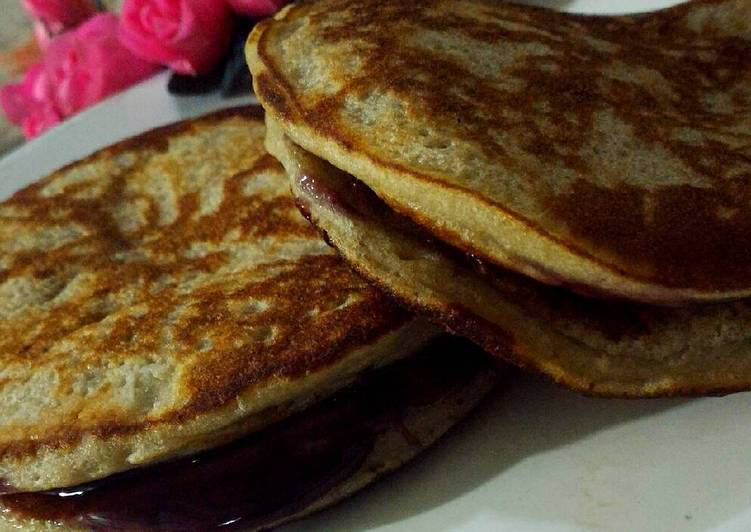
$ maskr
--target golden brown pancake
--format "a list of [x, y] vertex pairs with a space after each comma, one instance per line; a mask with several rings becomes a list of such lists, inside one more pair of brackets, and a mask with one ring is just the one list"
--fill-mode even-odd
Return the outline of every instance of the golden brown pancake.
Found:
[[154, 131], [109, 147], [58, 171], [0, 204], [0, 491], [26, 491], [69, 486], [223, 444], [280, 419], [349, 384], [362, 371], [411, 354], [435, 333], [433, 329], [402, 311], [345, 266], [296, 210], [282, 167], [262, 149], [265, 132], [261, 108], [253, 107], [222, 112]]
[[248, 41], [247, 54], [258, 99], [294, 143], [361, 180], [396, 211], [410, 218], [438, 239], [489, 262], [554, 285], [564, 285], [584, 293], [611, 294], [642, 301], [668, 303], [721, 300], [751, 296], [751, 4], [746, 0], [697, 0], [650, 14], [610, 17], [577, 15], [489, 0], [326, 0], [294, 4], [256, 27]]
[[281, 160], [291, 177], [293, 192], [302, 210], [356, 270], [411, 309], [426, 315], [449, 331], [470, 338], [488, 351], [526, 369], [542, 373], [562, 385], [590, 395], [637, 397], [720, 394], [751, 389], [751, 300], [698, 304], [673, 308], [633, 302], [587, 298], [556, 287], [552, 287], [510, 271], [492, 268], [442, 243], [407, 218], [394, 212], [361, 182], [290, 142], [272, 120], [268, 128], [267, 149]]
[[0, 524], [30, 530], [207, 530], [211, 529], [258, 530], [316, 511], [349, 495], [414, 457], [463, 417], [489, 391], [495, 380], [494, 367], [479, 349], [460, 339], [443, 336], [426, 346], [420, 353], [363, 376], [355, 385], [283, 421], [222, 448], [62, 490], [0, 496]]

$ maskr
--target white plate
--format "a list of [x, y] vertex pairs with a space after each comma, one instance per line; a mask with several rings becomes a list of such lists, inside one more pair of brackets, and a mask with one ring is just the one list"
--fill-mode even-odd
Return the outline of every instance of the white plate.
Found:
[[[338, 506], [290, 527], [286, 531], [371, 529], [385, 531], [493, 530], [524, 531], [611, 530], [636, 531], [698, 530], [751, 531], [751, 394], [695, 400], [609, 400], [585, 398], [531, 378], [511, 385], [416, 462]], [[247, 100], [222, 101], [215, 97], [175, 99], [165, 92], [166, 76], [161, 75], [90, 110], [17, 150], [0, 162], [0, 199], [51, 170], [116, 140], [161, 124]], [[582, 0], [569, 2], [535, 2], [583, 12], [619, 12], [663, 7], [676, 3], [668, 0], [608, 2], [601, 0]]]

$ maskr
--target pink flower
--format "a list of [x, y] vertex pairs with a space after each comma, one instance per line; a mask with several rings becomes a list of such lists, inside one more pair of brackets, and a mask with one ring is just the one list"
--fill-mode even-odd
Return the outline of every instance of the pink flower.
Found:
[[76, 26], [91, 16], [96, 12], [95, 6], [93, 0], [23, 0], [23, 5], [32, 17], [43, 23], [53, 35]]
[[125, 0], [122, 9], [122, 19], [119, 35], [123, 44], [135, 54], [146, 60], [166, 65], [178, 73], [192, 75], [206, 73], [217, 64], [227, 49], [230, 41], [232, 26], [231, 13], [224, 0]]
[[21, 126], [28, 139], [35, 136], [69, 116], [153, 74], [158, 67], [136, 57], [120, 43], [117, 37], [118, 17], [110, 13], [103, 13], [93, 17], [76, 29], [60, 35], [51, 41], [40, 64], [29, 70], [21, 83], [8, 85], [0, 88], [0, 102], [9, 120]]
[[45, 70], [54, 89], [56, 105], [64, 116], [68, 116], [113, 94], [153, 74], [158, 67], [135, 56], [121, 44], [117, 37], [118, 25], [118, 17], [111, 13], [102, 13], [90, 19], [75, 30], [64, 34], [53, 40], [44, 57]]
[[52, 91], [42, 63], [39, 63], [29, 69], [20, 83], [3, 85], [0, 89], [0, 106], [4, 111], [9, 121], [21, 127], [25, 137], [30, 139], [62, 121], [62, 117], [53, 104]]
[[236, 12], [242, 15], [250, 17], [266, 17], [274, 14], [289, 1], [287, 0], [227, 0], [231, 8]]

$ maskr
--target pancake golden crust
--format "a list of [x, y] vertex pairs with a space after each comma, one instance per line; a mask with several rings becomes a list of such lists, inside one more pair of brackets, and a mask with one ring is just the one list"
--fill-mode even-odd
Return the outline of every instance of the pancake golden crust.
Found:
[[67, 497], [58, 497], [59, 491], [0, 496], [0, 530], [15, 527], [25, 530], [62, 529], [89, 529], [92, 524], [98, 529], [161, 530], [209, 530], [233, 518], [233, 529], [264, 530], [336, 503], [416, 456], [459, 421], [494, 387], [497, 368], [480, 349], [461, 339], [441, 336], [413, 356], [363, 376], [354, 386], [256, 434], [225, 447], [145, 469], [66, 489]]
[[[295, 143], [364, 181], [391, 206], [456, 247], [551, 284], [657, 302], [727, 299], [751, 294], [751, 113], [751, 4], [742, 0], [699, 0], [651, 14], [613, 17], [581, 16], [485, 0], [400, 2], [331, 0], [294, 5], [258, 26], [249, 39], [247, 53], [259, 99]], [[304, 62], [294, 52], [306, 49]]]
[[0, 204], [0, 412], [0, 479], [20, 490], [31, 490], [75, 484], [132, 467], [216, 445], [268, 423], [348, 383], [361, 369], [407, 355], [430, 333], [348, 269], [296, 211], [282, 168], [261, 147], [265, 132], [259, 108], [228, 111], [156, 131], [108, 148], [57, 172]]
[[268, 117], [267, 148], [284, 163], [290, 176], [295, 196], [314, 224], [327, 234], [327, 239], [357, 271], [414, 311], [424, 314], [449, 331], [470, 338], [488, 351], [526, 369], [542, 373], [562, 385], [586, 394], [603, 396], [646, 397], [685, 395], [715, 395], [751, 389], [751, 299], [722, 303], [707, 303], [672, 308], [632, 302], [599, 300], [576, 295], [560, 288], [548, 286], [516, 273], [476, 264], [427, 235], [419, 226], [390, 210], [372, 191], [348, 175], [291, 143]]

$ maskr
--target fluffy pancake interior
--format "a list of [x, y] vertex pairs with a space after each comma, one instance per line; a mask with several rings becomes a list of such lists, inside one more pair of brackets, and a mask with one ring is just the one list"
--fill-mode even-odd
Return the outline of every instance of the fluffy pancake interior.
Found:
[[712, 394], [751, 389], [751, 302], [744, 300], [730, 303], [694, 305], [677, 309], [622, 301], [589, 299], [501, 270], [483, 274], [444, 245], [438, 245], [404, 218], [395, 214], [368, 189], [348, 175], [290, 142], [279, 128], [270, 123], [266, 139], [268, 150], [282, 161], [289, 174], [298, 203], [352, 266], [411, 308], [425, 313], [445, 328], [473, 339], [486, 349], [521, 366], [542, 372], [561, 384], [589, 394], [632, 397]]

